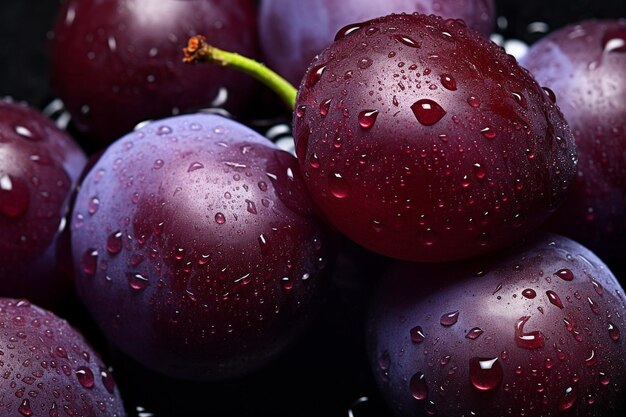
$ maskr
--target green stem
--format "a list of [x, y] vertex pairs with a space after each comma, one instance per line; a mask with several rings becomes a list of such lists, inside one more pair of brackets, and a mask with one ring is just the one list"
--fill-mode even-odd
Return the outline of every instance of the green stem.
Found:
[[265, 85], [277, 94], [292, 112], [295, 108], [297, 89], [286, 80], [263, 64], [259, 62], [236, 53], [225, 51], [214, 47], [208, 44], [205, 37], [200, 35], [190, 37], [187, 47], [183, 49], [184, 55], [183, 61], [189, 63], [213, 63], [229, 67], [234, 68], [253, 77]]

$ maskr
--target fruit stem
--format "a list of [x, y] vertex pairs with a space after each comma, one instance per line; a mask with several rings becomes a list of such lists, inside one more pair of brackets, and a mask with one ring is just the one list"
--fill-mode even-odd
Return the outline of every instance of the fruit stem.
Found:
[[196, 35], [189, 38], [187, 47], [183, 49], [184, 57], [182, 62], [189, 63], [213, 63], [236, 69], [253, 77], [265, 85], [277, 94], [292, 112], [295, 108], [297, 89], [286, 80], [263, 64], [259, 62], [236, 53], [222, 50], [208, 44], [206, 38], [201, 35]]

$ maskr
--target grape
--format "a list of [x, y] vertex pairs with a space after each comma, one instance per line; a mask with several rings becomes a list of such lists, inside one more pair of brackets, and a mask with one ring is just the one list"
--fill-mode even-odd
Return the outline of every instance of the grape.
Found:
[[81, 171], [86, 161], [85, 155], [75, 142], [64, 132], [57, 128], [50, 120], [26, 105], [0, 99], [0, 231], [0, 296], [25, 297], [35, 302], [49, 306], [60, 303], [71, 291], [71, 264], [69, 246], [69, 237], [66, 231], [67, 216], [70, 209], [70, 199]]
[[295, 158], [244, 126], [219, 116], [198, 114], [155, 121], [112, 144], [89, 172], [77, 197], [72, 220], [72, 240], [79, 295], [109, 340], [125, 353], [148, 368], [171, 376], [192, 380], [216, 380], [249, 372], [270, 360], [303, 330], [312, 317], [325, 281], [322, 273], [329, 259], [324, 228], [315, 217], [300, 178]]
[[328, 0], [262, 0], [259, 12], [259, 30], [261, 44], [267, 64], [294, 84], [299, 84], [313, 58], [332, 42], [336, 32], [345, 25], [367, 20], [392, 13], [409, 12], [440, 15], [447, 18], [461, 18], [471, 27], [488, 36], [493, 28], [495, 17], [495, 5], [493, 0], [394, 0], [390, 1], [368, 0], [344, 0], [340, 2]]
[[296, 150], [307, 187], [313, 199], [325, 216], [337, 229], [362, 246], [387, 256], [414, 261], [448, 261], [483, 254], [512, 244], [542, 223], [562, 202], [575, 173], [576, 152], [571, 133], [560, 111], [531, 76], [497, 46], [457, 21], [422, 15], [391, 15], [346, 28], [338, 33], [338, 39], [314, 61], [299, 90], [294, 118]]
[[3, 395], [0, 404], [1, 415], [26, 416], [57, 416], [120, 417], [125, 416], [122, 401], [111, 372], [81, 335], [66, 322], [53, 314], [36, 306], [25, 300], [0, 298], [0, 321], [2, 329], [0, 333], [0, 368], [3, 378], [0, 379], [0, 391]]
[[252, 0], [232, 0], [228, 2], [213, 0], [179, 1], [173, 0], [70, 0], [62, 8], [54, 28], [51, 46], [51, 77], [54, 88], [68, 109], [78, 130], [102, 143], [109, 143], [126, 133], [143, 120], [166, 116], [190, 109], [212, 105], [225, 107], [234, 112], [241, 111], [253, 97], [254, 81], [229, 69], [219, 68], [204, 69], [185, 66], [182, 62], [181, 46], [190, 35], [201, 32], [208, 34], [214, 43], [251, 56], [257, 55], [256, 11]]
[[622, 416], [625, 407], [623, 389], [626, 378], [626, 347], [621, 334], [626, 325], [626, 301], [623, 290], [611, 272], [592, 252], [572, 240], [556, 235], [540, 234], [507, 253], [462, 263], [439, 265], [397, 263], [386, 274], [376, 295], [368, 326], [370, 359], [377, 380], [387, 400], [398, 416], [437, 415], [442, 417], [466, 415], [495, 416]]
[[626, 20], [591, 20], [572, 25], [552, 33], [533, 45], [522, 62], [533, 74], [538, 81], [552, 90], [562, 111], [572, 130], [579, 152], [578, 175], [566, 202], [552, 218], [548, 228], [583, 243], [605, 260], [619, 260], [626, 249], [626, 32]]

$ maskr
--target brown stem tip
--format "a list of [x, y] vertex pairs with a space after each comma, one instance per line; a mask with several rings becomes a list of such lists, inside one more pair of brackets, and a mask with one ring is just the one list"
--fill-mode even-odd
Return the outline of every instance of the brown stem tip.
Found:
[[195, 35], [190, 37], [188, 41], [187, 47], [183, 48], [183, 62], [188, 63], [197, 63], [205, 61], [209, 52], [208, 52], [210, 47], [206, 41], [206, 37], [199, 35]]

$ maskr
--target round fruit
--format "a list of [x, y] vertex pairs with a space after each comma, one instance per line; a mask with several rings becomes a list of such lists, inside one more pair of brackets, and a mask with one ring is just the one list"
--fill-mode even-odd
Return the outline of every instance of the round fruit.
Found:
[[0, 404], [0, 414], [8, 416], [48, 416], [55, 417], [60, 415], [94, 417], [100, 416], [115, 417], [125, 416], [123, 405], [112, 375], [83, 337], [66, 322], [53, 314], [31, 304], [27, 301], [2, 298], [0, 304], [0, 369], [3, 377], [0, 381], [0, 390], [2, 397]]
[[522, 61], [539, 81], [554, 91], [558, 104], [571, 128], [579, 151], [578, 175], [566, 202], [552, 218], [549, 227], [553, 230], [583, 243], [607, 260], [620, 258], [626, 250], [626, 20], [593, 20], [570, 26], [550, 34], [534, 45]]
[[155, 121], [111, 145], [86, 177], [77, 198], [72, 221], [72, 239], [79, 295], [109, 339], [124, 352], [147, 367], [172, 376], [197, 380], [213, 380], [244, 373], [266, 362], [288, 344], [307, 324], [319, 299], [324, 280], [320, 273], [326, 262], [327, 247], [321, 226], [314, 217], [300, 177], [295, 158], [248, 128], [220, 116], [192, 115]]
[[0, 296], [25, 297], [35, 302], [51, 305], [59, 302], [71, 290], [71, 262], [69, 258], [69, 237], [64, 233], [69, 207], [69, 200], [86, 160], [85, 155], [68, 135], [59, 129], [50, 120], [26, 105], [0, 99]]
[[174, 0], [69, 0], [62, 8], [55, 26], [51, 49], [51, 78], [56, 91], [72, 115], [72, 119], [78, 129], [101, 141], [110, 142], [129, 131], [138, 123], [147, 119], [166, 116], [192, 108], [212, 105], [223, 106], [234, 112], [243, 109], [253, 95], [254, 81], [229, 69], [219, 68], [203, 69], [183, 65], [180, 49], [189, 36], [201, 32], [206, 33], [214, 43], [247, 55], [257, 55], [256, 10], [252, 0], [233, 0], [226, 2], [215, 0], [178, 1]]
[[376, 297], [369, 324], [370, 356], [378, 382], [389, 403], [399, 416], [436, 415], [441, 417], [467, 415], [494, 416], [618, 416], [625, 412], [624, 389], [626, 382], [626, 343], [620, 332], [626, 328], [626, 300], [623, 290], [612, 274], [594, 254], [574, 241], [555, 235], [539, 235], [515, 250], [491, 259], [478, 259], [465, 263], [441, 265], [397, 264], [388, 272]]
[[296, 151], [310, 194], [330, 222], [349, 238], [373, 251], [395, 258], [418, 261], [446, 261], [470, 257], [510, 245], [541, 224], [561, 204], [575, 171], [576, 153], [571, 133], [559, 110], [533, 78], [499, 47], [457, 21], [416, 14], [412, 15], [391, 15], [348, 27], [339, 32], [337, 40], [315, 59], [300, 87], [294, 119]]
[[493, 0], [394, 0], [390, 1], [364, 0], [344, 0], [340, 2], [328, 0], [262, 0], [259, 12], [259, 30], [261, 44], [267, 64], [294, 84], [299, 84], [311, 60], [333, 41], [336, 32], [344, 26], [357, 21], [363, 21], [392, 13], [409, 12], [417, 12], [425, 14], [434, 14], [449, 18], [461, 18], [471, 27], [488, 37], [493, 28], [495, 17], [495, 5]]

